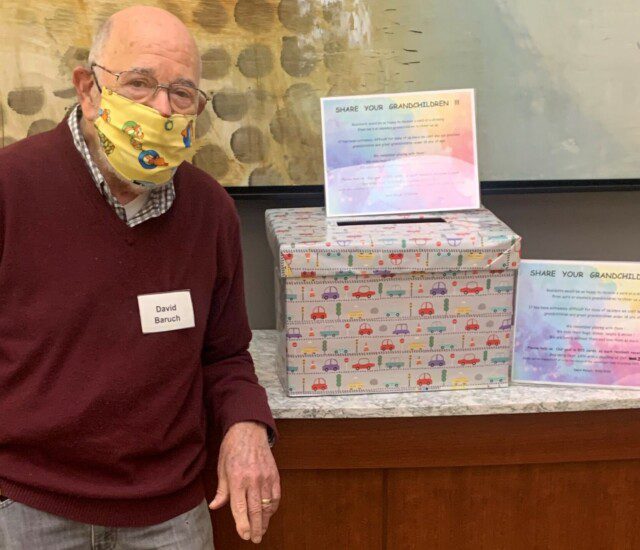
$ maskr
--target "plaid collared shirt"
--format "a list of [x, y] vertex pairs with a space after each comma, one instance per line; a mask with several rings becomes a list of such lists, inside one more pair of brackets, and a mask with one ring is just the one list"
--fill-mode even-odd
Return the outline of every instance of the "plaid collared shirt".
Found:
[[133, 227], [143, 222], [166, 213], [172, 205], [175, 198], [175, 188], [172, 180], [168, 183], [151, 189], [144, 206], [131, 219], [127, 219], [125, 209], [111, 192], [98, 167], [91, 157], [89, 150], [80, 130], [79, 122], [82, 112], [77, 104], [68, 116], [68, 124], [72, 134], [75, 146], [84, 159], [98, 189], [108, 203], [115, 211], [119, 218], [125, 222], [129, 227]]

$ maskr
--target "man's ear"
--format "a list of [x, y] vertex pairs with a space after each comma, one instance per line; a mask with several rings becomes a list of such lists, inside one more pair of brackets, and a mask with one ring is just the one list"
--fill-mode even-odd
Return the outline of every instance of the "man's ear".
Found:
[[73, 71], [73, 83], [77, 93], [78, 101], [82, 110], [83, 117], [90, 121], [94, 121], [98, 116], [98, 112], [100, 101], [100, 94], [97, 88], [95, 80], [91, 70], [81, 66], [77, 66]]

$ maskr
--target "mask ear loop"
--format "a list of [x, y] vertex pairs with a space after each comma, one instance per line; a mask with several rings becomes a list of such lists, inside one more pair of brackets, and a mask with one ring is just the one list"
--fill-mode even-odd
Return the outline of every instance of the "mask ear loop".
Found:
[[90, 70], [97, 87], [100, 93], [102, 93], [102, 89], [99, 83], [93, 67], [93, 65]]

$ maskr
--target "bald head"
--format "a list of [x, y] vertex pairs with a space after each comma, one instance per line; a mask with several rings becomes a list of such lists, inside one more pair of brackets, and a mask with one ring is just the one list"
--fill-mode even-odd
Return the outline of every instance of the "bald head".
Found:
[[115, 13], [106, 21], [96, 33], [89, 57], [89, 61], [104, 65], [117, 72], [131, 68], [127, 63], [144, 58], [154, 58], [154, 64], [161, 64], [161, 58], [189, 73], [192, 80], [199, 81], [201, 68], [201, 61], [196, 43], [186, 26], [177, 17], [165, 10], [151, 6], [132, 6]]

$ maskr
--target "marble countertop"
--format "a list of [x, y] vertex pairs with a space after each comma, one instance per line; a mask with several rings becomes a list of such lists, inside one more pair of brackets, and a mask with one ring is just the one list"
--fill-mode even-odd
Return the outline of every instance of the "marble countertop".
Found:
[[507, 388], [449, 391], [358, 395], [348, 396], [286, 397], [275, 370], [275, 358], [277, 330], [255, 330], [250, 350], [254, 359], [257, 374], [261, 383], [266, 389], [274, 417], [284, 419], [313, 418], [409, 417], [506, 414], [622, 409], [640, 408], [640, 390], [628, 390], [554, 386], [514, 385]]

